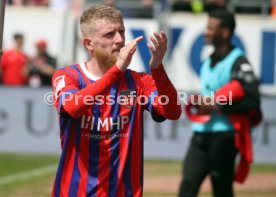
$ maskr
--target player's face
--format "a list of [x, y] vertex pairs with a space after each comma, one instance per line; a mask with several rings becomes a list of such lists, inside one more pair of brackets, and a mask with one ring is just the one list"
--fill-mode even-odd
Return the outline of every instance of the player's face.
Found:
[[94, 31], [91, 38], [91, 45], [93, 49], [92, 52], [93, 57], [97, 59], [98, 63], [103, 67], [109, 68], [113, 65], [114, 65], [118, 56], [120, 50], [125, 44], [125, 29], [122, 21], [116, 21], [102, 20], [97, 22], [94, 28]]
[[117, 57], [121, 48], [125, 45], [125, 30], [124, 26], [123, 21], [119, 21], [101, 20], [96, 23], [96, 27], [92, 37], [91, 36], [93, 48], [99, 50], [104, 51], [104, 52], [113, 56]]
[[24, 41], [23, 37], [18, 37], [15, 41], [17, 48], [22, 49], [23, 47]]
[[208, 20], [207, 26], [206, 30], [204, 34], [205, 38], [205, 42], [206, 44], [210, 44], [216, 46], [218, 46], [221, 42], [223, 38], [222, 37], [222, 28], [220, 27], [220, 23], [221, 23], [219, 19], [210, 17]]

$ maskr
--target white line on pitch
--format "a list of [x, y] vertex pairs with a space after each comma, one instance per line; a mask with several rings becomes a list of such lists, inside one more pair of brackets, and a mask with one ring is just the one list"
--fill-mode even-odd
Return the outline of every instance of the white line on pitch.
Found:
[[0, 185], [6, 184], [21, 180], [25, 180], [34, 177], [42, 176], [42, 175], [50, 173], [55, 171], [56, 169], [57, 171], [57, 164], [53, 165], [50, 165], [43, 167], [32, 170], [27, 171], [2, 177], [0, 177]]

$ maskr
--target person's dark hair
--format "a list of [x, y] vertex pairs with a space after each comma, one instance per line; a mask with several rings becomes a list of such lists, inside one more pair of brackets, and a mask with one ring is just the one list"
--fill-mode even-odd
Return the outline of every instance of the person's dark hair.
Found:
[[14, 36], [14, 40], [18, 40], [16, 39], [21, 38], [22, 39], [24, 37], [23, 34], [19, 33], [15, 33]]
[[220, 20], [221, 22], [220, 26], [223, 27], [229, 28], [231, 35], [233, 35], [236, 25], [235, 18], [234, 14], [225, 10], [214, 10], [210, 12], [209, 13], [209, 17], [215, 18]]

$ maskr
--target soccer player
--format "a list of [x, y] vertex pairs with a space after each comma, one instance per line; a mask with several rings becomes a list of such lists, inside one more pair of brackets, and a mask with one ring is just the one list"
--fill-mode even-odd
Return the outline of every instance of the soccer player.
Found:
[[52, 80], [53, 89], [55, 94], [56, 108], [59, 114], [60, 132], [62, 151], [53, 189], [52, 196], [101, 196], [133, 196], [137, 197], [142, 196], [143, 190], [143, 111], [148, 110], [155, 121], [162, 121], [166, 119], [177, 120], [181, 114], [181, 109], [177, 102], [177, 92], [168, 78], [162, 63], [167, 47], [167, 39], [164, 32], [159, 33], [155, 32], [150, 38], [152, 43], [148, 45], [152, 56], [149, 63], [152, 75], [137, 72], [127, 69], [136, 50], [138, 44], [144, 37], [137, 37], [125, 46], [125, 29], [121, 12], [115, 8], [103, 5], [91, 6], [91, 7], [84, 11], [80, 19], [80, 26], [83, 38], [82, 39], [83, 44], [90, 54], [91, 58], [87, 61], [66, 67], [56, 71]]
[[[243, 182], [247, 176], [249, 169], [249, 165], [252, 161], [252, 155], [250, 133], [251, 127], [257, 124], [261, 121], [260, 104], [260, 95], [258, 89], [258, 81], [254, 74], [252, 67], [241, 49], [232, 45], [231, 41], [235, 28], [235, 19], [233, 14], [223, 10], [216, 10], [209, 13], [209, 17], [205, 34], [205, 43], [210, 44], [214, 46], [214, 52], [203, 62], [200, 73], [201, 87], [201, 95], [199, 95], [195, 107], [200, 116], [209, 114], [210, 118], [207, 122], [193, 122], [192, 127], [194, 134], [184, 162], [183, 179], [180, 186], [179, 197], [196, 197], [201, 184], [207, 175], [210, 175], [214, 197], [234, 197], [233, 181]], [[240, 154], [240, 162], [235, 175], [235, 159], [238, 150]], [[213, 99], [216, 102], [209, 102]]]

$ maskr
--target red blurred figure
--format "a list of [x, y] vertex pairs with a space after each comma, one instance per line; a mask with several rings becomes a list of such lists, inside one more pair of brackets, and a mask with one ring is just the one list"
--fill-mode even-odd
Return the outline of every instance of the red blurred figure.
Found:
[[2, 81], [3, 85], [17, 86], [26, 85], [27, 83], [28, 63], [28, 59], [27, 55], [23, 52], [24, 36], [18, 33], [14, 35], [14, 38], [15, 44], [14, 48], [7, 50], [3, 52], [1, 68], [2, 70]]

